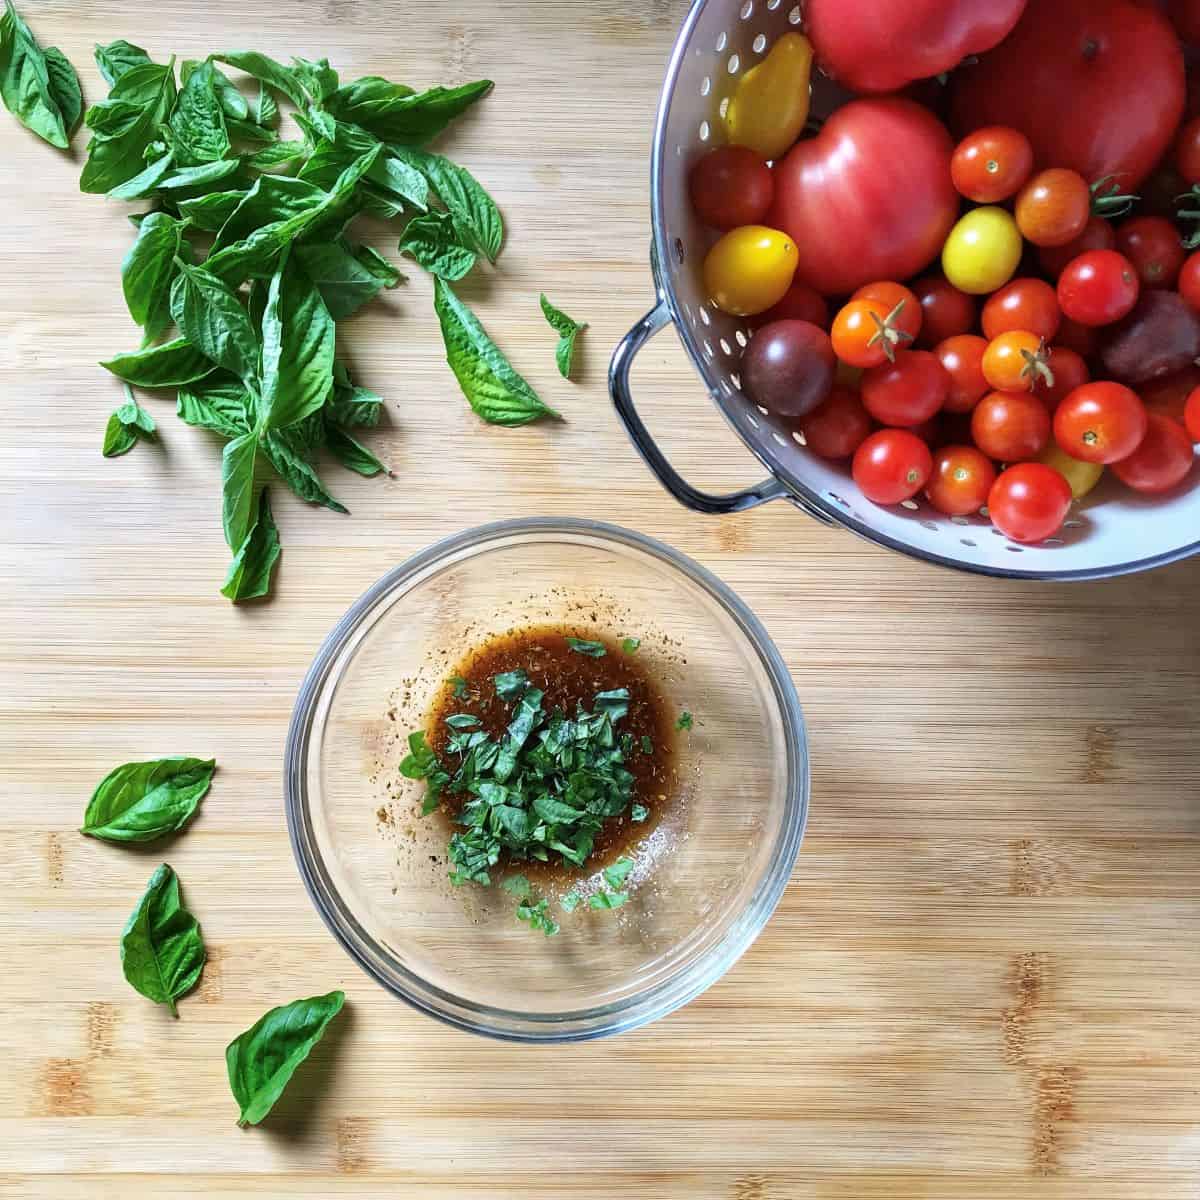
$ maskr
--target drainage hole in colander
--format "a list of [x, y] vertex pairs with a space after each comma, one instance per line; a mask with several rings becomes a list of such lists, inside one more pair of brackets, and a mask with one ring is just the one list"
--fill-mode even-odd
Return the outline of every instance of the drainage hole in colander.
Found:
[[769, 415], [768, 409], [763, 406], [757, 406], [759, 412], [764, 416]]
[[674, 251], [679, 264], [683, 265], [685, 261], [685, 252], [683, 240], [677, 237], [674, 241]]
[[772, 438], [780, 447], [786, 447], [787, 443], [785, 438], [779, 432], [772, 432]]
[[730, 97], [726, 96], [721, 101], [719, 107], [719, 115], [723, 120], [727, 115], [730, 103]]
[[740, 347], [745, 348], [748, 343], [747, 335], [740, 329], [735, 330], [735, 339], [738, 343]]
[[708, 96], [711, 90], [712, 84], [711, 78], [709, 76], [705, 76], [701, 82], [700, 91], [701, 96]]
[[1048, 546], [1057, 546], [1066, 544], [1064, 540], [1060, 538], [1052, 537], [1044, 540], [1042, 544]]
[[715, 353], [712, 345], [708, 340], [704, 340], [703, 344], [703, 348], [705, 355], [708, 359], [712, 359]]
[[754, 5], [753, 0], [745, 0], [740, 11], [740, 18], [743, 20], [748, 20], [754, 12]]
[[740, 59], [739, 54], [735, 53], [730, 56], [727, 65], [727, 70], [730, 75], [736, 75], [740, 67]]
[[951, 516], [950, 519], [953, 524], [963, 526], [971, 524], [966, 517], [962, 516]]
[[805, 437], [802, 431], [794, 430], [791, 434], [792, 438], [798, 445], [803, 446], [807, 445]]
[[740, 392], [742, 389], [742, 383], [740, 375], [735, 372], [731, 372], [729, 378], [735, 389]]
[[733, 352], [732, 348], [728, 341], [724, 338], [720, 338], [719, 343], [722, 350], [726, 356], [732, 356]]
[[901, 502], [901, 506], [912, 511], [919, 511], [919, 506], [917, 502], [911, 499], [907, 499], [902, 501]]
[[1064, 521], [1063, 528], [1080, 528], [1084, 526], [1084, 521], [1073, 518]]
[[848, 502], [843, 497], [831, 492], [826, 492], [827, 496], [836, 503], [849, 510], [850, 506]]
[[969, 539], [960, 539], [960, 544], [968, 547], [975, 548], [977, 543]]
[[1006, 551], [1017, 553], [1023, 552], [1023, 548], [1018, 546], [1012, 545], [1010, 544], [1005, 547]]
[[745, 413], [745, 419], [751, 426], [753, 428], [757, 430], [760, 426], [758, 420], [751, 413]]
[[1003, 537], [1003, 533], [998, 528], [992, 527], [990, 531], [993, 535]]
[[795, 26], [800, 24], [802, 19], [802, 15], [800, 7], [796, 5], [788, 12], [788, 19], [789, 23]]
[[766, 47], [767, 41], [765, 34], [759, 33], [755, 38], [752, 44], [752, 49], [755, 54], [761, 55]]
[[698, 310], [702, 322], [707, 326], [711, 324], [711, 319], [706, 308], [702, 307]]
[[726, 48], [728, 41], [727, 34], [723, 31], [718, 37], [715, 48], [718, 53], [723, 52]]
[[706, 142], [709, 138], [710, 134], [710, 127], [707, 120], [702, 120], [699, 126], [698, 133], [699, 138], [702, 142]]
[[935, 522], [928, 520], [921, 520], [919, 523], [922, 527], [934, 532], [938, 532], [940, 527]]

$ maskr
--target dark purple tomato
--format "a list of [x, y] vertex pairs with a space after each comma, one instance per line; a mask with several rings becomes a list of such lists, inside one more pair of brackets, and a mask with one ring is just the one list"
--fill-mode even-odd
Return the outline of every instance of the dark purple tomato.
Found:
[[745, 391], [755, 403], [780, 416], [803, 417], [825, 400], [832, 388], [836, 362], [829, 335], [811, 322], [787, 319], [773, 322], [757, 330], [744, 350], [741, 361], [741, 374]]
[[1200, 319], [1176, 292], [1148, 289], [1125, 319], [1112, 328], [1101, 352], [1105, 376], [1125, 384], [1136, 386], [1181, 370], [1200, 359]]

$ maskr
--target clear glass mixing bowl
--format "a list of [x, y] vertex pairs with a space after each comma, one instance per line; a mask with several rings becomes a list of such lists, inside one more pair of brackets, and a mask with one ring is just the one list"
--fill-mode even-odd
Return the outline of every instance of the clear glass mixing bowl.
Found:
[[[711, 574], [665, 545], [623, 529], [588, 521], [536, 519], [497, 523], [448, 538], [388, 574], [354, 604], [322, 646], [300, 690], [286, 746], [285, 785], [288, 824], [300, 871], [321, 915], [355, 959], [382, 984], [430, 1015], [475, 1032], [521, 1041], [567, 1041], [616, 1033], [656, 1019], [690, 1000], [718, 979], [751, 943], [779, 901], [794, 864], [806, 820], [809, 778], [803, 717], [789, 673], [764, 628], [734, 593]], [[672, 706], [695, 714], [694, 730], [678, 740], [679, 797], [636, 849], [630, 900], [621, 910], [564, 912], [550, 895], [562, 932], [550, 939], [514, 919], [514, 899], [497, 888], [450, 887], [445, 864], [446, 823], [418, 815], [423, 786], [399, 777], [408, 732], [423, 727], [431, 702], [461, 656], [496, 634], [532, 624], [568, 624], [612, 638], [639, 637], [641, 657]]]

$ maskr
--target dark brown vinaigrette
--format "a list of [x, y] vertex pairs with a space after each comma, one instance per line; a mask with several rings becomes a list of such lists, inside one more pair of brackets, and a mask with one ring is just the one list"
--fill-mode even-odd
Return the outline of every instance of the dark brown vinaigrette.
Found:
[[[525, 671], [532, 685], [544, 691], [543, 711], [574, 715], [580, 705], [590, 713], [596, 693], [624, 687], [630, 694], [628, 715], [617, 724], [617, 733], [632, 735], [635, 747], [623, 766], [635, 777], [632, 803], [644, 805], [650, 812], [645, 821], [633, 822], [628, 813], [608, 819], [596, 837], [594, 850], [581, 870], [555, 856], [551, 862], [521, 861], [518, 870], [534, 881], [565, 882], [608, 866], [653, 832], [674, 798], [677, 788], [675, 716], [637, 654], [626, 653], [618, 643], [591, 631], [573, 626], [541, 626], [515, 630], [493, 638], [461, 660], [435, 699], [428, 722], [429, 744], [452, 774], [457, 759], [446, 751], [452, 730], [445, 720], [458, 712], [476, 715], [489, 736], [498, 740], [512, 719], [515, 705], [497, 697], [494, 676], [519, 669]], [[446, 791], [439, 811], [449, 834], [456, 827], [453, 820], [466, 798]], [[568, 637], [601, 643], [607, 652], [600, 658], [582, 654], [570, 648]], [[641, 753], [642, 737], [649, 737], [653, 753]], [[464, 681], [466, 694], [455, 695], [455, 678]]]

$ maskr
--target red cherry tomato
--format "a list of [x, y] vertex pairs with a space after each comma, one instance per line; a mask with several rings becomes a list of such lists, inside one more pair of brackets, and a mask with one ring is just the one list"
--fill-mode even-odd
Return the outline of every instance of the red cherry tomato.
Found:
[[992, 392], [981, 400], [972, 413], [971, 433], [976, 446], [985, 454], [999, 462], [1017, 462], [1036, 458], [1048, 443], [1051, 433], [1051, 418], [1044, 404], [1028, 393]]
[[1187, 401], [1192, 391], [1200, 387], [1200, 367], [1191, 365], [1163, 377], [1139, 385], [1138, 393], [1149, 412], [1159, 412], [1179, 422], [1184, 422]]
[[1096, 353], [1099, 343], [1099, 332], [1096, 328], [1084, 325], [1064, 317], [1056, 339], [1056, 344], [1070, 349], [1086, 359], [1091, 357]]
[[827, 302], [820, 294], [804, 282], [796, 280], [777, 304], [756, 319], [764, 324], [768, 324], [778, 320], [797, 320], [806, 321], [824, 330], [829, 330], [830, 316]]
[[943, 513], [953, 516], [962, 516], [977, 512], [986, 502], [997, 474], [992, 462], [976, 448], [968, 446], [946, 446], [934, 453], [932, 473], [926, 489], [926, 496], [933, 507]]
[[928, 446], [911, 431], [884, 428], [866, 438], [855, 453], [852, 466], [853, 478], [865, 496], [876, 504], [895, 504], [912, 497], [925, 485], [932, 470], [932, 457]]
[[1136, 270], [1127, 258], [1115, 251], [1100, 250], [1085, 253], [1068, 264], [1059, 277], [1057, 290], [1059, 305], [1064, 316], [1083, 325], [1098, 326], [1110, 324], [1127, 315], [1136, 304], [1140, 290]]
[[1173, 288], [1187, 256], [1177, 229], [1169, 219], [1157, 216], [1139, 216], [1124, 222], [1116, 232], [1117, 248], [1134, 266], [1142, 288]]
[[921, 329], [915, 344], [922, 348], [931, 349], [948, 338], [970, 332], [975, 325], [977, 310], [975, 298], [962, 292], [940, 276], [925, 276], [913, 283], [911, 289], [919, 301], [923, 316]]
[[1188, 475], [1194, 461], [1192, 439], [1184, 428], [1169, 418], [1157, 413], [1150, 415], [1145, 437], [1137, 448], [1131, 455], [1112, 465], [1112, 470], [1123, 483], [1140, 492], [1157, 493], [1166, 491], [1180, 483]]
[[1195, 389], [1188, 397], [1185, 405], [1184, 414], [1185, 427], [1193, 441], [1200, 444], [1200, 389]]
[[851, 300], [873, 300], [882, 304], [888, 314], [889, 326], [900, 336], [897, 345], [909, 345], [915, 340], [921, 329], [923, 314], [919, 301], [910, 289], [898, 283], [890, 281], [876, 281], [862, 286], [853, 293]]
[[1055, 412], [1053, 426], [1055, 439], [1060, 448], [1073, 458], [1094, 463], [1111, 464], [1127, 457], [1136, 450], [1147, 430], [1147, 413], [1142, 400], [1130, 389], [1114, 382], [1100, 381], [1083, 384], [1062, 400]]
[[1193, 311], [1200, 313], [1200, 250], [1187, 257], [1181, 269], [1177, 283], [1179, 293]]
[[689, 175], [689, 190], [696, 215], [706, 224], [723, 232], [743, 226], [762, 224], [774, 197], [774, 184], [771, 171], [763, 159], [744, 146], [726, 145], [710, 151], [696, 162]]
[[1044, 377], [1040, 377], [1035, 381], [1034, 394], [1045, 403], [1052, 414], [1064, 398], [1079, 386], [1090, 381], [1090, 372], [1084, 358], [1066, 346], [1056, 345], [1048, 349], [1049, 365], [1053, 378], [1053, 383], [1048, 383]]
[[817, 456], [830, 460], [844, 459], [852, 455], [871, 432], [872, 422], [858, 395], [848, 388], [835, 387], [826, 401], [805, 417], [799, 425], [807, 446]]
[[1003, 126], [987, 126], [965, 137], [956, 148], [951, 161], [952, 179], [957, 190], [966, 198], [980, 204], [994, 204], [1012, 197], [1029, 178], [1034, 166], [1033, 150], [1028, 138], [1017, 130]]
[[1200, 182], [1200, 118], [1195, 118], [1186, 122], [1180, 129], [1176, 137], [1174, 148], [1174, 163], [1179, 173], [1189, 186]]
[[937, 358], [927, 350], [900, 351], [894, 363], [884, 363], [865, 372], [860, 386], [864, 406], [874, 419], [888, 426], [913, 427], [927, 421], [943, 408], [950, 385], [950, 379]]
[[950, 382], [944, 405], [946, 411], [956, 413], [968, 413], [989, 390], [989, 386], [983, 374], [982, 363], [988, 343], [984, 338], [970, 334], [960, 334], [946, 339], [935, 348], [934, 353], [949, 377]]
[[1193, 45], [1200, 43], [1200, 4], [1195, 0], [1166, 0], [1165, 9], [1178, 35], [1183, 42]]
[[1116, 245], [1116, 236], [1109, 221], [1094, 215], [1088, 221], [1081, 233], [1063, 246], [1038, 248], [1038, 257], [1040, 264], [1047, 275], [1056, 281], [1065, 267], [1075, 258], [1089, 250], [1114, 249]]
[[985, 337], [991, 340], [1003, 333], [1015, 330], [1026, 330], [1049, 342], [1053, 340], [1061, 322], [1061, 314], [1055, 289], [1043, 280], [1032, 278], [1019, 278], [1008, 283], [987, 300], [982, 311], [982, 326]]
[[1051, 536], [1060, 529], [1069, 511], [1072, 498], [1070, 486], [1062, 475], [1050, 467], [1039, 463], [1021, 463], [1002, 472], [993, 485], [988, 497], [989, 516], [996, 527], [1011, 540], [1024, 543], [1037, 542]]
[[1023, 186], [1016, 198], [1014, 215], [1019, 229], [1027, 240], [1038, 246], [1059, 246], [1071, 241], [1083, 231], [1091, 214], [1091, 193], [1086, 180], [1075, 171], [1064, 168], [1050, 168], [1035, 175]]

